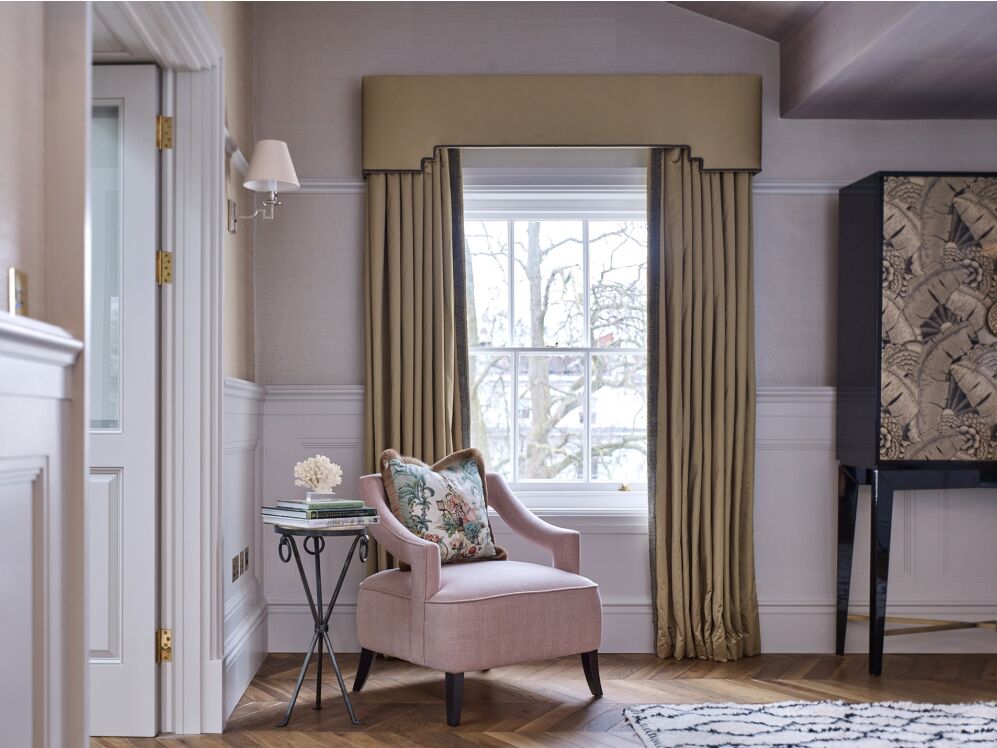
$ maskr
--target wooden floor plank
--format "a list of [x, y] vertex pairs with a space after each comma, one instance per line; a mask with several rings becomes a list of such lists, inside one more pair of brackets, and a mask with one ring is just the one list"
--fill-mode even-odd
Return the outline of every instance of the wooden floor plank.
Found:
[[[443, 675], [401, 661], [377, 658], [363, 693], [350, 695], [362, 725], [352, 726], [339, 697], [334, 674], [324, 671], [322, 710], [314, 710], [314, 669], [303, 687], [289, 728], [277, 728], [297, 678], [301, 654], [270, 654], [229, 720], [225, 734], [218, 736], [164, 736], [153, 739], [93, 738], [90, 748], [137, 748], [159, 746], [202, 748], [269, 748], [331, 746], [354, 748], [483, 748], [622, 748], [640, 744], [621, 714], [626, 704], [721, 702], [759, 703], [798, 699], [812, 700], [841, 699], [858, 702], [900, 700], [944, 703], [997, 700], [997, 655], [886, 655], [882, 678], [869, 676], [865, 655], [764, 655], [731, 663], [661, 660], [652, 655], [601, 655], [600, 660], [604, 697], [598, 700], [590, 696], [577, 656], [466, 674], [462, 726], [452, 729], [445, 724]], [[340, 655], [346, 683], [352, 684], [357, 655]]]

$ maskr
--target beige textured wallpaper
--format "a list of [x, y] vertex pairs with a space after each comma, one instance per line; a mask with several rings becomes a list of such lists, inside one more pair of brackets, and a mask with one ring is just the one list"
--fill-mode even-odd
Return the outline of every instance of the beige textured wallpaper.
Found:
[[[287, 140], [302, 179], [337, 180], [357, 185], [361, 179], [361, 80], [364, 75], [411, 74], [482, 74], [751, 73], [763, 75], [763, 170], [757, 181], [771, 186], [755, 197], [756, 350], [758, 383], [763, 386], [817, 386], [834, 384], [837, 194], [807, 188], [807, 183], [844, 184], [880, 169], [997, 170], [997, 145], [992, 121], [886, 121], [786, 120], [779, 117], [779, 48], [775, 42], [666, 3], [418, 3], [255, 3], [256, 129], [263, 136]], [[280, 220], [259, 226], [256, 237], [258, 382], [295, 384], [358, 384], [363, 382], [362, 232], [364, 204], [362, 191], [287, 196]]]
[[[254, 222], [245, 221], [240, 225], [238, 234], [224, 234], [224, 304], [223, 309], [224, 375], [255, 382], [254, 249]], [[247, 159], [251, 156], [254, 141], [253, 102], [253, 12], [250, 2], [205, 2], [205, 10], [221, 39], [226, 52], [225, 69], [226, 124], [234, 140]], [[226, 163], [226, 187], [227, 197], [238, 202], [240, 215], [252, 212], [253, 194], [242, 187], [242, 177], [231, 164]]]
[[41, 3], [0, 3], [0, 140], [0, 227], [0, 311], [8, 311], [7, 273], [13, 265], [27, 274], [29, 315], [44, 320], [44, 192], [43, 169], [44, 106], [43, 11]]

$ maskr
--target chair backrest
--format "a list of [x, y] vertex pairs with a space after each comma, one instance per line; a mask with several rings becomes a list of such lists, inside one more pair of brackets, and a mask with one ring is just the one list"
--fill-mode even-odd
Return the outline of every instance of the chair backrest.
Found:
[[387, 495], [384, 488], [381, 475], [377, 474], [370, 474], [360, 477], [360, 490], [361, 498], [364, 502], [366, 506], [387, 512], [390, 512]]

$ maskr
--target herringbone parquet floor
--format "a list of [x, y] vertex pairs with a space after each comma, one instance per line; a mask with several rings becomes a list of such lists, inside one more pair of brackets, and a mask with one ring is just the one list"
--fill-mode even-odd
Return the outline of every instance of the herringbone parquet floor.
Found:
[[[901, 700], [932, 702], [966, 702], [997, 699], [997, 655], [887, 655], [882, 678], [868, 676], [866, 656], [794, 655], [765, 655], [732, 663], [696, 661], [662, 661], [651, 655], [604, 655], [600, 658], [604, 698], [595, 700], [588, 694], [579, 658], [566, 658], [466, 675], [462, 725], [456, 729], [445, 726], [443, 675], [396, 660], [377, 659], [363, 692], [352, 696], [361, 725], [353, 728], [339, 699], [334, 675], [326, 667], [323, 689], [323, 709], [314, 711], [314, 673], [306, 683], [289, 727], [276, 729], [294, 685], [301, 659], [300, 655], [270, 654], [234, 712], [223, 735], [148, 739], [94, 738], [91, 747], [174, 746], [218, 747], [223, 746], [349, 746], [356, 748], [435, 746], [570, 746], [580, 748], [639, 745], [622, 716], [623, 706], [634, 703], [767, 702], [791, 699], [868, 701]], [[352, 685], [357, 655], [339, 656], [348, 685]]]

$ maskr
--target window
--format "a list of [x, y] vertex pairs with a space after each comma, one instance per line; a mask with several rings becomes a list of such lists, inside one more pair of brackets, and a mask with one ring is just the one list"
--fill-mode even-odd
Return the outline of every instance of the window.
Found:
[[[489, 469], [504, 475], [521, 494], [603, 494], [598, 503], [621, 506], [641, 501], [647, 484], [647, 354], [646, 349], [647, 239], [642, 170], [637, 188], [608, 198], [589, 189], [549, 188], [539, 197], [533, 184], [518, 190], [506, 184], [497, 196], [494, 183], [475, 191], [474, 175], [465, 170], [465, 231], [471, 425], [470, 443], [482, 451]], [[631, 497], [617, 492], [629, 490], [637, 493]]]

